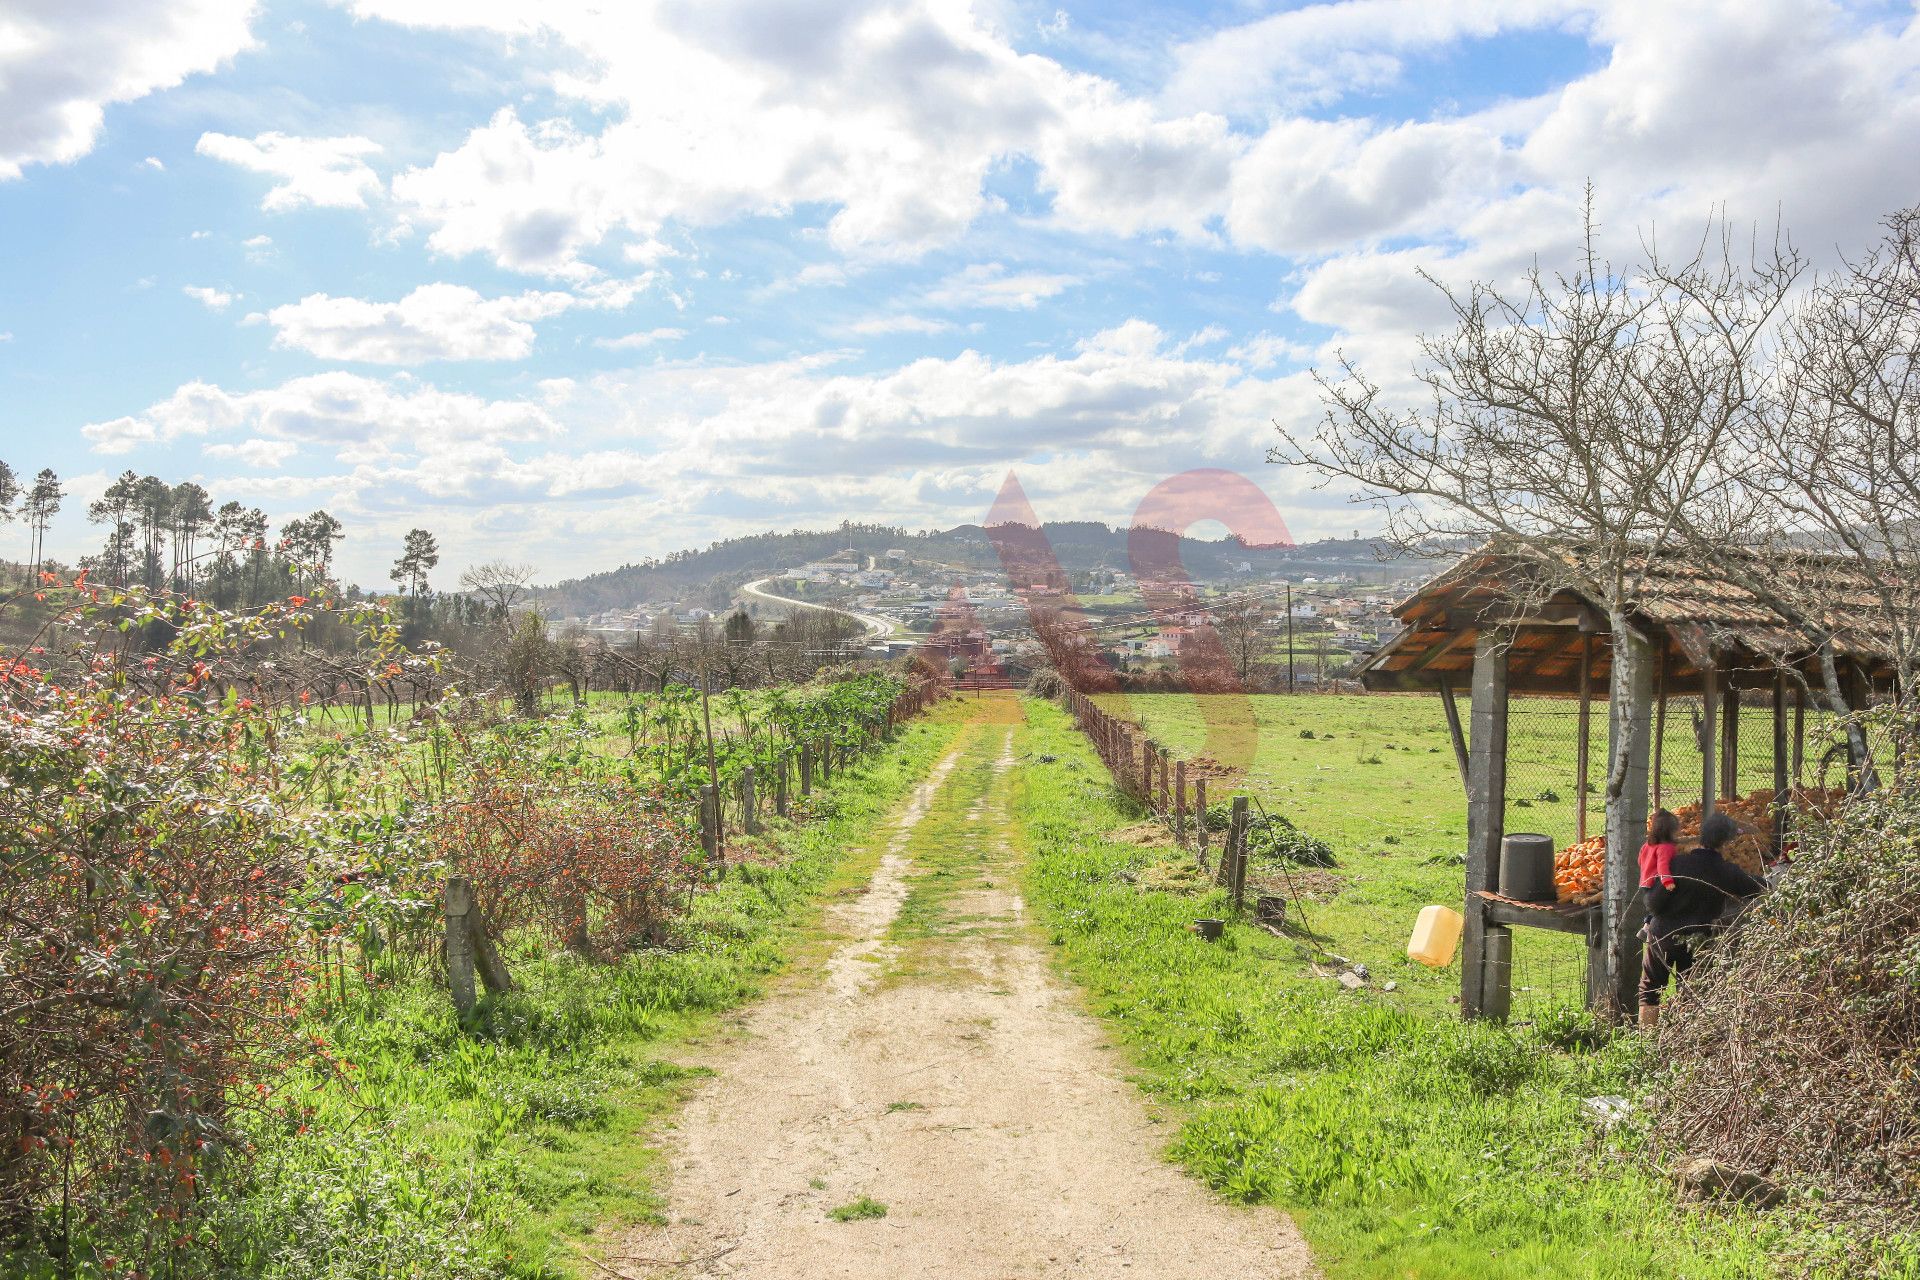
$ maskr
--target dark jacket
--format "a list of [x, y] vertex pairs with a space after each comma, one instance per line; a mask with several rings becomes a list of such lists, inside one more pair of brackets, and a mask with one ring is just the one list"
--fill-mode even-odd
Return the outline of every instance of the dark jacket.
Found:
[[1659, 940], [1681, 931], [1703, 932], [1713, 927], [1729, 903], [1756, 896], [1764, 890], [1765, 883], [1725, 860], [1717, 851], [1702, 847], [1674, 856], [1670, 870], [1676, 886], [1670, 890], [1657, 883], [1645, 890], [1650, 936]]

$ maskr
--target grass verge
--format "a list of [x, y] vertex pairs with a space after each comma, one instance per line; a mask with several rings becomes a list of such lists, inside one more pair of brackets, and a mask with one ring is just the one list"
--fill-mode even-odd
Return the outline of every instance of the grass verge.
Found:
[[218, 1221], [224, 1263], [232, 1274], [288, 1280], [355, 1280], [391, 1277], [551, 1280], [593, 1272], [585, 1257], [596, 1230], [646, 1219], [658, 1209], [648, 1136], [662, 1114], [680, 1102], [692, 1074], [669, 1060], [673, 1050], [710, 1024], [711, 1016], [754, 997], [766, 979], [807, 947], [818, 920], [817, 904], [849, 862], [868, 857], [880, 822], [952, 742], [962, 716], [944, 707], [904, 728], [893, 747], [839, 774], [814, 800], [814, 821], [772, 832], [765, 861], [741, 864], [680, 923], [687, 947], [598, 965], [562, 955], [519, 955], [514, 962], [519, 991], [483, 1002], [476, 1032], [461, 1031], [443, 991], [427, 981], [359, 993], [318, 1029], [348, 1067], [343, 1077], [288, 1082], [314, 1110], [304, 1125], [262, 1134]]
[[[1218, 891], [1150, 889], [1138, 873], [1166, 855], [1113, 837], [1137, 818], [1064, 713], [1050, 703], [1029, 702], [1014, 806], [1027, 852], [1026, 893], [1067, 971], [1133, 1058], [1141, 1085], [1181, 1120], [1170, 1154], [1233, 1201], [1276, 1205], [1293, 1212], [1330, 1280], [1564, 1278], [1735, 1280], [1796, 1273], [1839, 1279], [1867, 1274], [1850, 1243], [1791, 1215], [1707, 1212], [1682, 1205], [1644, 1155], [1644, 1135], [1631, 1123], [1603, 1134], [1587, 1121], [1584, 1098], [1634, 1092], [1644, 1066], [1636, 1037], [1597, 1038], [1583, 1016], [1568, 1010], [1522, 1027], [1463, 1022], [1439, 1007], [1344, 989], [1312, 973], [1299, 946], [1238, 922], [1211, 945], [1186, 931], [1193, 918], [1227, 913]], [[1312, 922], [1348, 955], [1338, 914]], [[1879, 1257], [1868, 1264], [1901, 1275], [1899, 1260]]]

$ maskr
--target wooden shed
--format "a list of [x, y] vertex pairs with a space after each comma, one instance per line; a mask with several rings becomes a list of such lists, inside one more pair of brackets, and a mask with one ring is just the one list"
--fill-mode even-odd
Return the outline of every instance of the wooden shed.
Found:
[[[1531, 563], [1482, 547], [1425, 585], [1393, 610], [1404, 628], [1365, 663], [1360, 676], [1370, 691], [1437, 691], [1447, 719], [1469, 805], [1461, 1009], [1466, 1016], [1506, 1016], [1511, 997], [1508, 959], [1514, 927], [1546, 928], [1582, 935], [1587, 942], [1586, 993], [1589, 1006], [1630, 1014], [1637, 1002], [1640, 911], [1636, 861], [1661, 763], [1669, 698], [1698, 696], [1699, 805], [1703, 814], [1736, 791], [1743, 704], [1768, 719], [1776, 841], [1785, 838], [1805, 741], [1806, 689], [1823, 686], [1813, 652], [1771, 608], [1709, 570], [1670, 554], [1639, 563], [1644, 589], [1623, 642], [1645, 647], [1626, 680], [1615, 681], [1615, 638], [1603, 610], [1574, 591], [1548, 589], [1549, 577]], [[1629, 763], [1623, 791], [1605, 804], [1606, 876], [1595, 903], [1524, 902], [1502, 893], [1499, 875], [1508, 811], [1508, 716], [1512, 695], [1578, 699], [1578, 729], [1573, 761], [1583, 837], [1590, 779], [1605, 797], [1609, 752], [1589, 749], [1592, 704], [1603, 697], [1610, 744], [1626, 723]], [[1863, 707], [1892, 671], [1858, 626], [1838, 639], [1834, 649], [1850, 706]], [[1470, 690], [1471, 709], [1465, 726], [1456, 698], [1461, 688]], [[1871, 617], [1871, 597], [1861, 597], [1858, 617]]]

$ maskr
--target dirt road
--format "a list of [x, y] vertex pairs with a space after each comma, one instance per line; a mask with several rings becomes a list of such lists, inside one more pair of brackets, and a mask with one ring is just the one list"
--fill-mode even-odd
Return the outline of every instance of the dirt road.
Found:
[[1015, 887], [1017, 860], [1009, 808], [1018, 704], [1011, 700], [983, 699], [980, 717], [891, 822], [870, 883], [829, 910], [833, 955], [751, 1008], [709, 1062], [717, 1075], [691, 1102], [668, 1143], [671, 1171], [667, 1226], [636, 1233], [607, 1261], [630, 1276], [733, 1276], [767, 1280], [1233, 1276], [1246, 1280], [1312, 1276], [1306, 1248], [1283, 1214], [1229, 1207], [1160, 1158], [1171, 1130], [1157, 1125], [1073, 990], [1052, 972]]

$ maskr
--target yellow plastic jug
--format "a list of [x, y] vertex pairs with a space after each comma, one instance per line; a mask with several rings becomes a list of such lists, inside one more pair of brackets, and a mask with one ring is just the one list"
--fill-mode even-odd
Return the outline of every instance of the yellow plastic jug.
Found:
[[1445, 967], [1451, 963], [1465, 923], [1461, 914], [1445, 906], [1435, 904], [1424, 907], [1419, 915], [1407, 948], [1409, 958], [1431, 967]]

